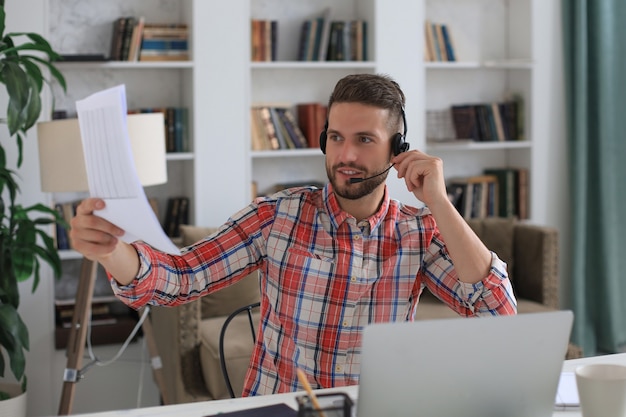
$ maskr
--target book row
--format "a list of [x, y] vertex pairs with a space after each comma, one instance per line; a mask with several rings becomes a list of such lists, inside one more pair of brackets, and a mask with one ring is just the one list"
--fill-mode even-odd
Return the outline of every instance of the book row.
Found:
[[466, 218], [507, 217], [515, 217], [521, 220], [528, 218], [528, 170], [524, 168], [489, 168], [481, 175], [449, 179], [447, 187], [448, 197], [462, 216]]
[[268, 150], [314, 148], [319, 147], [319, 136], [324, 127], [326, 116], [326, 106], [320, 103], [301, 103], [294, 106], [297, 116], [296, 120], [291, 105], [272, 106], [256, 105], [251, 108], [251, 150]]
[[513, 101], [455, 105], [451, 106], [451, 113], [456, 139], [470, 139], [476, 141], [517, 141], [525, 139], [524, 130], [523, 103], [519, 95]]
[[276, 53], [278, 24], [277, 20], [272, 20], [252, 19], [251, 24], [251, 60], [256, 62], [267, 61], [276, 61], [277, 57]]
[[166, 146], [166, 152], [170, 153], [183, 152], [190, 152], [191, 150], [189, 135], [189, 113], [187, 107], [166, 107], [164, 108], [157, 107], [153, 108], [141, 108], [128, 111], [129, 114], [138, 113], [152, 113], [161, 112], [164, 116], [164, 123]]
[[180, 231], [180, 225], [189, 224], [189, 197], [172, 197], [168, 198], [163, 226], [165, 233], [171, 238], [177, 238], [181, 236]]
[[452, 34], [449, 28], [446, 24], [436, 23], [426, 20], [425, 25], [425, 36], [424, 61], [456, 61], [457, 59]]
[[298, 61], [368, 61], [368, 51], [367, 21], [361, 20], [335, 20], [331, 21], [326, 18], [323, 17], [304, 21], [301, 28], [298, 56]]
[[111, 40], [109, 59], [117, 61], [156, 61], [189, 60], [188, 47], [188, 27], [184, 24], [151, 24], [145, 23], [144, 17], [137, 17], [130, 16], [117, 18], [113, 23], [113, 28]]
[[252, 150], [300, 149], [308, 147], [308, 142], [297, 123], [295, 118], [289, 108], [282, 107], [254, 106], [251, 109], [251, 128]]

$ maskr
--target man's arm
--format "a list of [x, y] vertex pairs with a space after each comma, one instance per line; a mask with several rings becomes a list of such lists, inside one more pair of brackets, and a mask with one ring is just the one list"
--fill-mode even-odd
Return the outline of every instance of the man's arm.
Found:
[[99, 262], [115, 279], [121, 286], [130, 284], [135, 278], [139, 269], [139, 257], [135, 248], [118, 238], [125, 234], [123, 230], [104, 219], [93, 214], [94, 210], [104, 209], [105, 204], [104, 200], [90, 198], [81, 202], [76, 211], [76, 215], [71, 221], [70, 236], [73, 248], [89, 259]]
[[436, 222], [454, 265], [460, 280], [469, 283], [475, 283], [480, 281], [488, 275], [492, 259], [489, 251], [448, 199], [443, 174], [443, 164], [441, 159], [427, 155], [419, 151], [415, 150], [398, 154], [392, 160], [398, 172], [398, 178], [404, 178], [408, 189], [429, 208]]

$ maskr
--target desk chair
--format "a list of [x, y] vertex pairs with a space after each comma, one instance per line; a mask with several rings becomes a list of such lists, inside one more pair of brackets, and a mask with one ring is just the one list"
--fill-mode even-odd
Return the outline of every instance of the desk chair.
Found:
[[241, 319], [246, 316], [238, 316], [245, 312], [247, 316], [247, 324], [250, 330], [253, 346], [256, 342], [256, 325], [255, 318], [253, 318], [253, 310], [260, 308], [260, 302], [256, 302], [237, 309], [228, 316], [223, 325], [220, 332], [219, 345], [219, 350], [220, 364], [224, 379], [231, 398], [236, 398], [229, 375], [227, 367], [227, 360], [224, 347], [227, 331], [231, 323], [237, 323], [237, 333], [241, 331], [240, 327], [246, 325], [244, 320]]

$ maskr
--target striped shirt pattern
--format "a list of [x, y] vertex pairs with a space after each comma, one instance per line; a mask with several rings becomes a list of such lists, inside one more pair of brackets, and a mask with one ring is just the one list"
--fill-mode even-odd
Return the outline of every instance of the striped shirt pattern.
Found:
[[246, 377], [243, 396], [296, 391], [301, 389], [295, 372], [296, 366], [304, 370], [314, 389], [359, 384], [362, 329], [368, 324], [377, 322], [412, 321], [421, 291], [426, 287], [462, 316], [516, 314], [516, 303], [504, 263], [493, 253], [489, 275], [475, 285], [460, 282], [429, 209], [409, 207], [389, 198], [387, 190], [381, 208], [372, 217], [359, 222], [340, 208], [330, 184], [321, 189], [302, 188], [286, 190], [269, 197], [261, 197], [236, 214], [214, 234], [185, 249], [181, 256], [163, 254], [140, 242], [133, 244], [140, 254], [141, 265], [137, 279], [127, 286], [121, 287], [112, 279], [113, 290], [127, 304], [136, 308], [146, 304], [179, 305], [232, 284], [255, 270], [260, 270], [261, 312], [260, 332]]

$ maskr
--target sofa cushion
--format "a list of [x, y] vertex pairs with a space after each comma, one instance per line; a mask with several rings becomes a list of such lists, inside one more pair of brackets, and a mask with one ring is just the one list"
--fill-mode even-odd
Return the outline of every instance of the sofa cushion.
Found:
[[[235, 317], [230, 323], [225, 335], [224, 348], [228, 373], [234, 393], [238, 396], [242, 393], [245, 376], [248, 369], [254, 345], [248, 317], [244, 312]], [[230, 398], [221, 370], [219, 355], [219, 336], [226, 317], [225, 316], [202, 320], [199, 329], [201, 342], [200, 349], [200, 356], [202, 371], [207, 389], [214, 399]], [[261, 316], [257, 308], [252, 314], [255, 332]]]
[[[260, 297], [258, 278], [258, 272], [253, 272], [235, 284], [214, 293], [204, 296], [201, 300], [201, 318], [209, 318], [219, 316], [227, 316], [238, 308], [259, 301]], [[183, 246], [188, 246], [208, 236], [216, 231], [216, 228], [205, 227], [186, 225], [180, 225]]]
[[514, 237], [515, 218], [505, 218], [492, 217], [483, 219], [467, 219], [467, 222], [485, 245], [489, 249], [497, 254], [500, 259], [506, 263], [510, 281], [514, 284], [513, 269], [514, 271], [513, 258]]

